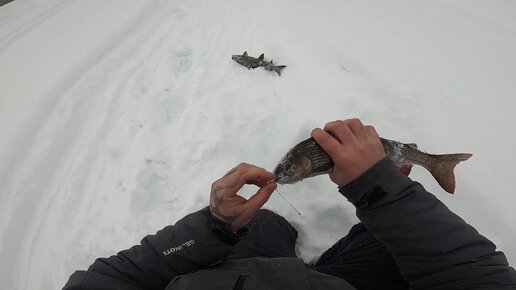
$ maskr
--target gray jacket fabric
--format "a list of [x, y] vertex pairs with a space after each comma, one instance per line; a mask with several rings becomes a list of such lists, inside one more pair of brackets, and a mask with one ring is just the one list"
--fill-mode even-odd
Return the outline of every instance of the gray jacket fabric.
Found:
[[197, 290], [220, 289], [238, 290], [247, 289], [269, 289], [302, 290], [320, 290], [333, 289], [352, 290], [356, 289], [345, 280], [306, 268], [303, 260], [298, 258], [249, 258], [251, 259], [232, 260], [224, 262], [208, 269], [198, 271], [182, 276], [175, 277], [165, 290], [199, 289]]
[[[516, 289], [516, 272], [509, 266], [503, 253], [497, 252], [494, 244], [452, 212], [434, 196], [426, 191], [420, 184], [400, 174], [390, 159], [385, 158], [356, 180], [339, 190], [357, 208], [357, 216], [372, 234], [383, 243], [394, 258], [404, 278], [413, 289]], [[184, 289], [235, 289], [306, 289], [349, 290], [356, 289], [342, 279], [308, 269], [302, 260], [297, 258], [259, 258], [225, 261], [226, 257], [233, 253], [234, 246], [241, 238], [245, 231], [234, 234], [226, 231], [221, 223], [211, 217], [210, 211], [206, 208], [187, 216], [173, 225], [143, 239], [140, 244], [111, 257], [97, 259], [87, 271], [78, 271], [73, 274], [63, 289], [67, 290], [90, 289], [165, 289], [169, 290]]]

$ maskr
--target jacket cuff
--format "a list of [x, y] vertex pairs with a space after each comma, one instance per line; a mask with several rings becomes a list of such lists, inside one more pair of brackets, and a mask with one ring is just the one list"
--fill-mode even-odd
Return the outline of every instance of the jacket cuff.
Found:
[[413, 181], [409, 178], [401, 174], [393, 162], [389, 157], [385, 157], [375, 165], [359, 177], [350, 183], [339, 188], [339, 192], [343, 195], [353, 204], [359, 209], [363, 210], [364, 209], [379, 206], [386, 203], [400, 198], [399, 193], [403, 192], [404, 189], [413, 184]]
[[228, 225], [221, 221], [212, 214], [207, 206], [207, 210], [209, 214], [210, 224], [211, 230], [216, 234], [218, 238], [225, 242], [229, 244], [234, 244], [245, 238], [248, 232], [249, 231], [247, 227], [242, 228], [235, 232], [232, 231], [228, 226]]

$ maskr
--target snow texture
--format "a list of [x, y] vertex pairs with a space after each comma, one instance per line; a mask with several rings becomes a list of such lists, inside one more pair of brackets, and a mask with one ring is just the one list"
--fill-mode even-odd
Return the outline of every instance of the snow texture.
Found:
[[[271, 170], [290, 147], [307, 138], [312, 129], [333, 120], [355, 117], [375, 126], [380, 135], [390, 139], [417, 143], [422, 150], [436, 153], [471, 152], [475, 156], [457, 166], [457, 189], [455, 195], [446, 194], [427, 171], [418, 166], [410, 175], [502, 249], [512, 264], [516, 262], [515, 192], [516, 152], [516, 2], [507, 0], [374, 1], [352, 0], [297, 1], [201, 0], [87, 0], [17, 0], [0, 8], [0, 289], [60, 289], [74, 270], [86, 268], [98, 257], [111, 255], [140, 242], [141, 238], [208, 204], [210, 184], [242, 160]], [[265, 206], [287, 217], [300, 231], [298, 254], [308, 262], [344, 235], [357, 220], [353, 209], [325, 175], [278, 188], [303, 215], [299, 216], [275, 193]], [[281, 77], [264, 70], [248, 70], [230, 59], [244, 51], [269, 58], [286, 66]], [[245, 187], [241, 193], [248, 198], [256, 189]]]

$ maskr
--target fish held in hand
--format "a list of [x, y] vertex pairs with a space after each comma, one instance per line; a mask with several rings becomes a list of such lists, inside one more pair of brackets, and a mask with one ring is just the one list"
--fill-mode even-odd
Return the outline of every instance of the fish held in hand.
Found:
[[[396, 166], [399, 167], [402, 173], [408, 175], [413, 164], [421, 165], [430, 172], [442, 188], [449, 193], [453, 193], [455, 189], [455, 176], [453, 171], [456, 165], [460, 162], [468, 159], [473, 155], [467, 153], [436, 155], [423, 152], [418, 149], [416, 144], [407, 144], [391, 140], [380, 138], [381, 142], [388, 157], [392, 159]], [[292, 184], [307, 178], [332, 172], [334, 163], [330, 157], [312, 137], [301, 142], [292, 148], [280, 161], [274, 170], [275, 180], [278, 184]]]
[[258, 67], [263, 67], [265, 70], [272, 71], [276, 72], [280, 77], [281, 75], [281, 69], [285, 68], [287, 66], [283, 65], [279, 65], [277, 66], [273, 64], [273, 59], [269, 62], [265, 61], [264, 58], [264, 54], [262, 54], [257, 58], [249, 56], [246, 51], [241, 55], [233, 55], [232, 58], [233, 60], [249, 69], [254, 69]]

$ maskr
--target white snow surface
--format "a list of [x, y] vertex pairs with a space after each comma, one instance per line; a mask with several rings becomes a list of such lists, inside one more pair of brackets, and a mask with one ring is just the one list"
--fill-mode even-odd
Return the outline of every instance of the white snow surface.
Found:
[[[516, 1], [505, 0], [375, 1], [353, 0], [286, 0], [282, 1], [216, 0], [87, 0], [17, 0], [0, 8], [0, 289], [60, 289], [74, 270], [87, 268], [98, 257], [108, 256], [138, 243], [141, 238], [208, 204], [211, 183], [237, 164], [244, 161], [272, 170], [289, 148], [308, 137], [312, 129], [333, 120], [357, 117], [376, 127], [381, 136], [405, 142], [415, 142], [423, 150], [435, 153], [470, 152], [475, 156], [456, 167], [457, 189], [454, 196], [443, 191], [427, 171], [417, 166], [411, 176], [503, 250], [512, 264], [516, 262], [515, 192], [516, 160]], [[327, 176], [321, 176], [278, 188], [303, 215], [299, 216], [275, 193], [265, 206], [285, 216], [300, 230], [297, 252], [308, 262], [341, 238], [357, 220], [353, 208], [338, 192]], [[287, 66], [281, 77], [260, 68], [250, 71], [231, 60], [231, 55], [247, 51], [255, 57], [264, 52], [266, 58]], [[242, 190], [247, 198], [256, 190], [250, 186]]]

